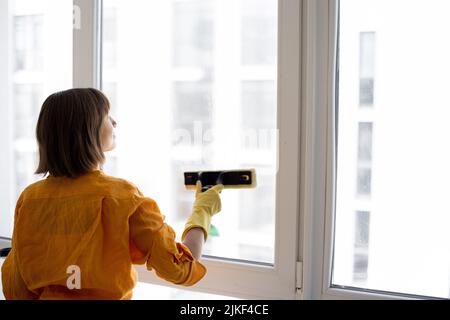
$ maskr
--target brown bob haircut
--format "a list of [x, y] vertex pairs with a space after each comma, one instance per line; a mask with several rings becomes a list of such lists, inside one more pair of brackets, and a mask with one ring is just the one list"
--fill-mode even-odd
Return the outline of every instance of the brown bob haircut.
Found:
[[110, 107], [109, 99], [99, 90], [88, 88], [84, 89], [73, 89], [56, 93], [49, 96], [43, 104], [37, 124], [36, 133], [39, 150], [39, 164], [35, 174], [49, 174], [56, 177], [64, 177], [75, 178], [92, 170], [100, 164], [104, 163], [105, 159], [101, 143], [101, 129], [104, 118], [108, 115]]

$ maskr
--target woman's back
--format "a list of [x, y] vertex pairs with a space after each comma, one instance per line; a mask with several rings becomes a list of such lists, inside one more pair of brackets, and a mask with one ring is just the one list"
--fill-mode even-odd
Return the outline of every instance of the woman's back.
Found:
[[[111, 299], [130, 298], [136, 279], [130, 255], [129, 230], [128, 220], [143, 200], [137, 189], [128, 182], [105, 175], [99, 169], [75, 179], [60, 177], [50, 177], [28, 187], [22, 194], [18, 202], [15, 216], [14, 255], [16, 265], [29, 291], [39, 293], [39, 298], [66, 298], [76, 293], [74, 297], [90, 298], [94, 297]], [[67, 282], [70, 275], [67, 269], [72, 266], [79, 267], [82, 290], [75, 291], [67, 289]]]
[[146, 198], [131, 182], [107, 176], [100, 169], [106, 159], [104, 153], [115, 149], [115, 137], [114, 130], [117, 124], [109, 115], [109, 100], [99, 90], [88, 88], [58, 92], [48, 97], [42, 106], [36, 130], [39, 152], [39, 163], [36, 173], [45, 175], [50, 174], [48, 178], [27, 187], [18, 199], [15, 212], [12, 248], [2, 267], [2, 277], [3, 291], [6, 299], [130, 299], [138, 277], [131, 264], [145, 264], [148, 270], [154, 270], [159, 277], [175, 284], [190, 286], [199, 281], [206, 273], [206, 269], [198, 260], [209, 229], [211, 217], [222, 209], [219, 195], [224, 185], [215, 186], [203, 193], [198, 182], [192, 212], [186, 223], [182, 243], [176, 242], [174, 230], [165, 221], [154, 199]]

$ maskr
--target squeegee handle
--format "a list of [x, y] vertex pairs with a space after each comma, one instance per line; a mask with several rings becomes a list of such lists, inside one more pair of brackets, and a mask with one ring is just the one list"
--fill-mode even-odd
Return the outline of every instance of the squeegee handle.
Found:
[[[223, 183], [223, 179], [222, 178], [223, 173], [224, 172], [220, 173], [216, 181], [216, 186], [217, 184], [221, 184]], [[206, 186], [202, 186], [201, 191], [204, 192], [213, 187], [215, 185], [204, 185]], [[199, 179], [201, 182], [201, 172], [199, 175]]]

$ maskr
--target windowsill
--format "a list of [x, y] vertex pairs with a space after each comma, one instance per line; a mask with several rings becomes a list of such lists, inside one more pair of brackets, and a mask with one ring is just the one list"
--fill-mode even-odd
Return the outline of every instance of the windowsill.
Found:
[[204, 293], [191, 291], [169, 287], [154, 285], [146, 283], [139, 282], [136, 286], [133, 291], [133, 300], [237, 300], [237, 298]]

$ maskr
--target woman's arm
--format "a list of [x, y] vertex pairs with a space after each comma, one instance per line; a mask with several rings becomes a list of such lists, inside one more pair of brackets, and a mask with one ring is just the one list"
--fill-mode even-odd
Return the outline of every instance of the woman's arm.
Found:
[[141, 204], [131, 216], [129, 220], [130, 238], [130, 251], [133, 264], [146, 264], [148, 270], [155, 270], [157, 275], [161, 278], [178, 285], [191, 286], [198, 282], [206, 273], [206, 268], [195, 258], [201, 256], [203, 242], [205, 237], [202, 229], [192, 228], [189, 232], [188, 245], [176, 241], [176, 234], [174, 230], [164, 222], [164, 217], [161, 213], [155, 201], [146, 197]]
[[201, 258], [203, 245], [205, 241], [204, 232], [201, 228], [194, 228], [189, 230], [185, 237], [183, 241], [183, 244], [187, 246], [190, 250], [195, 259], [199, 260]]
[[181, 237], [184, 245], [186, 245], [190, 250], [194, 258], [198, 260], [201, 258], [203, 245], [207, 238], [211, 223], [211, 217], [221, 211], [221, 201], [220, 194], [224, 187], [223, 184], [216, 185], [210, 188], [206, 191], [202, 192], [202, 185], [200, 179], [196, 184], [196, 188], [195, 199], [192, 212], [186, 223], [185, 228]]

